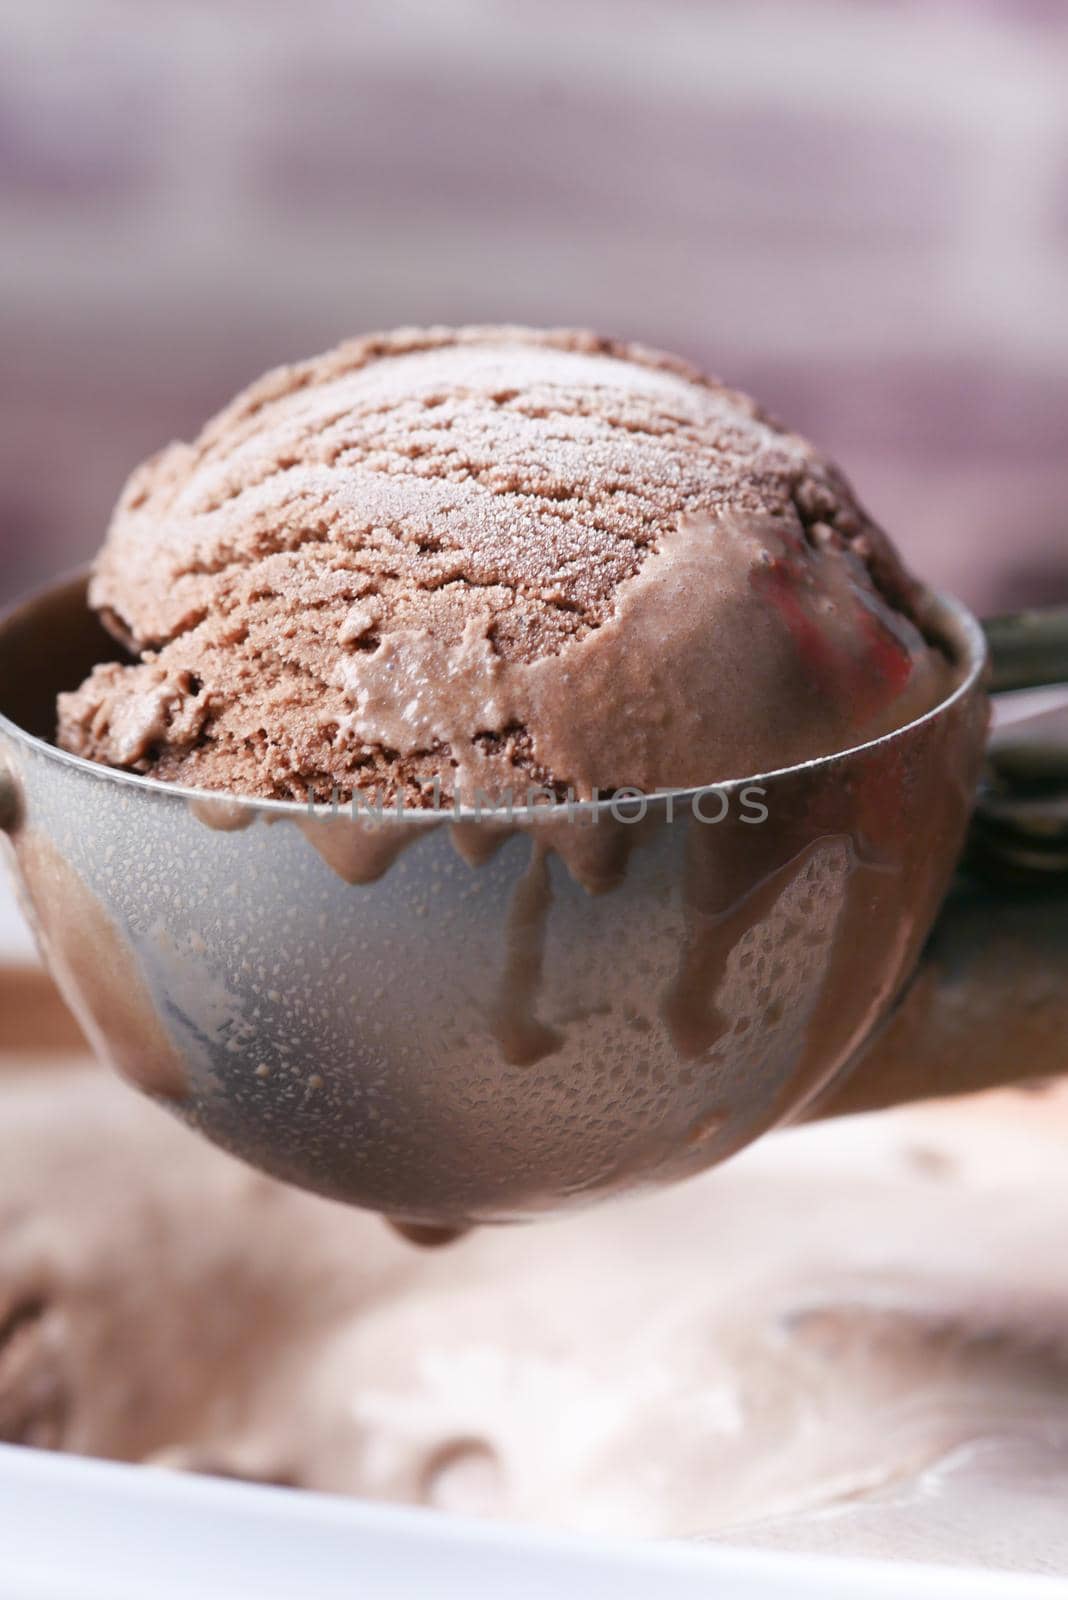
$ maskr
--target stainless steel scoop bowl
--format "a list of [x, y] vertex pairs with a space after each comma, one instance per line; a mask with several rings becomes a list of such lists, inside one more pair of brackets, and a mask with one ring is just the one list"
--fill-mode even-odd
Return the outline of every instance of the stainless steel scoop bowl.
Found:
[[[724, 1158], [771, 1126], [812, 1113], [882, 1027], [930, 935], [964, 841], [985, 755], [987, 650], [983, 630], [958, 603], [938, 602], [936, 623], [961, 667], [956, 692], [921, 720], [863, 747], [784, 771], [617, 807], [538, 808], [508, 819], [410, 812], [375, 823], [288, 804], [220, 800], [72, 759], [50, 745], [56, 694], [115, 651], [85, 607], [83, 578], [25, 604], [0, 627], [0, 818], [20, 888], [56, 978], [99, 1051], [211, 1139], [272, 1174], [343, 1200], [432, 1227], [518, 1219], [636, 1186], [678, 1179]], [[1068, 677], [1064, 616], [1002, 630], [1002, 674], [1022, 683]]]

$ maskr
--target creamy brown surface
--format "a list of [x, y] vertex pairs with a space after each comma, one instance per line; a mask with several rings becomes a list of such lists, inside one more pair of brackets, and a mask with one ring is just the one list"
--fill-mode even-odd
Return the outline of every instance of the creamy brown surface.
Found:
[[[974, 1104], [894, 1113], [776, 1136], [716, 1173], [676, 1189], [535, 1229], [485, 1230], [435, 1254], [412, 1249], [374, 1219], [270, 1182], [199, 1142], [99, 1069], [62, 1053], [59, 1034], [45, 1050], [0, 1049], [0, 1434], [5, 1440], [609, 1533], [689, 1536], [1068, 1572], [1063, 1496], [1068, 1487], [1068, 1282], [1059, 1269], [1068, 1217], [1068, 1099], [1002, 1093]], [[18, 1002], [19, 978], [0, 976], [4, 1015]]]
[[121, 498], [91, 586], [91, 602], [140, 661], [105, 665], [60, 702], [59, 742], [78, 755], [196, 786], [278, 798], [370, 791], [427, 805], [435, 776], [445, 797], [550, 786], [556, 792], [688, 786], [757, 773], [853, 745], [912, 719], [943, 697], [950, 670], [916, 628], [924, 597], [831, 463], [739, 396], [666, 356], [576, 333], [504, 328], [412, 331], [352, 342], [316, 360], [269, 374], [207, 426], [194, 445], [173, 445], [135, 472]]

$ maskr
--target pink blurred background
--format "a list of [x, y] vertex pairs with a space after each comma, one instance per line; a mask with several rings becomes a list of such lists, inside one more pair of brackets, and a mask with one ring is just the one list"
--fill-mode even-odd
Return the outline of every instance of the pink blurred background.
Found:
[[4, 365], [0, 381], [0, 600], [91, 554], [127, 469], [170, 437], [189, 435], [233, 390], [267, 366], [312, 352], [347, 334], [400, 322], [510, 319], [584, 324], [678, 349], [745, 388], [836, 455], [917, 568], [982, 608], [1068, 598], [1068, 7], [1059, 0], [778, 0], [539, 0], [396, 0], [387, 4], [89, 0], [0, 4], [0, 220]]

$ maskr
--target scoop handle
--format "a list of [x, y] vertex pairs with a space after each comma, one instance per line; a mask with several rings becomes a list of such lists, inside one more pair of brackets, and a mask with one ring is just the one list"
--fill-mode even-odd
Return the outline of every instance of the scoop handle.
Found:
[[990, 688], [992, 693], [1068, 683], [1068, 605], [1027, 610], [986, 619], [982, 625], [987, 638], [991, 661]]
[[[802, 1114], [805, 1121], [1068, 1075], [1068, 703], [1053, 710], [1011, 724], [991, 737], [985, 774], [960, 870], [915, 971], [887, 1017], [841, 1075]], [[991, 619], [984, 624], [991, 653], [990, 686], [994, 692], [1068, 684], [1068, 608], [1053, 608]]]

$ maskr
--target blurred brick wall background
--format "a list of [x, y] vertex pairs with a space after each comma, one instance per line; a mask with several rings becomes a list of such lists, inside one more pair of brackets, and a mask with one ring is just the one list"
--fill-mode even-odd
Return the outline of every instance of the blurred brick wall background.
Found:
[[753, 0], [746, 6], [690, 0], [395, 0], [379, 5], [190, 0], [0, 0], [0, 455], [0, 599], [91, 553], [127, 468], [169, 437], [185, 435], [260, 368], [322, 348], [345, 334], [397, 322], [497, 319], [584, 323], [682, 350], [746, 388], [835, 453], [918, 567], [981, 607], [1068, 596], [1068, 6], [1059, 1]]

